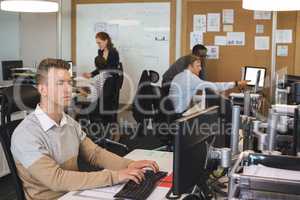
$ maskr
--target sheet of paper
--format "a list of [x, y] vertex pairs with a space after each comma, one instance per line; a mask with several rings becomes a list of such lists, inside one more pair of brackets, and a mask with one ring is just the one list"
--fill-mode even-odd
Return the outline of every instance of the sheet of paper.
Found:
[[277, 56], [281, 56], [284, 57], [288, 56], [288, 45], [278, 45], [277, 48]]
[[193, 18], [193, 31], [196, 32], [206, 32], [206, 15], [194, 15]]
[[245, 44], [245, 32], [227, 32], [227, 45], [231, 45], [244, 46]]
[[233, 32], [233, 25], [223, 25], [223, 32]]
[[227, 45], [227, 37], [225, 36], [215, 36], [214, 43], [214, 45], [220, 46], [224, 46]]
[[206, 46], [208, 51], [207, 52], [207, 58], [210, 59], [219, 59], [219, 46]]
[[203, 32], [191, 32], [190, 35], [190, 49], [191, 49], [197, 44], [203, 44]]
[[269, 11], [254, 11], [254, 19], [257, 20], [270, 20], [271, 18], [271, 14], [273, 14]]
[[118, 40], [119, 34], [119, 25], [117, 24], [108, 24], [107, 27], [107, 32], [113, 40]]
[[269, 36], [256, 36], [255, 39], [255, 50], [269, 50], [270, 38]]
[[281, 30], [276, 30], [276, 43], [292, 43], [293, 41], [293, 31], [290, 29], [279, 29]]
[[232, 9], [223, 9], [223, 24], [233, 24], [234, 22], [234, 10]]
[[264, 33], [264, 25], [260, 24], [257, 24], [256, 27], [256, 32], [257, 34], [261, 34]]
[[99, 22], [94, 25], [94, 29], [95, 33], [102, 32], [107, 32], [107, 28], [108, 24], [104, 22]]
[[207, 16], [207, 32], [219, 32], [220, 30], [220, 17], [221, 17], [220, 13], [208, 13]]

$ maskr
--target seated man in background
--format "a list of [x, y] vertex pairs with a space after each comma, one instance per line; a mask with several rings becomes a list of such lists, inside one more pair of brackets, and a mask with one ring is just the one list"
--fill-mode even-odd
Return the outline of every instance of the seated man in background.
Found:
[[[69, 191], [81, 190], [113, 185], [125, 181], [132, 180], [138, 183], [144, 178], [144, 173], [143, 168], [148, 167], [152, 168], [154, 171], [158, 171], [158, 165], [153, 161], [133, 161], [118, 156], [103, 149], [92, 142], [81, 129], [80, 125], [63, 111], [71, 102], [72, 81], [68, 71], [69, 67], [68, 63], [62, 60], [54, 59], [45, 59], [40, 64], [37, 71], [37, 85], [41, 98], [40, 102], [35, 111], [27, 116], [13, 132], [11, 150], [16, 163], [19, 176], [22, 181], [26, 199], [43, 199], [48, 200], [57, 199]], [[77, 161], [79, 154], [93, 166], [106, 169], [105, 170], [96, 172], [79, 172]]]
[[191, 55], [187, 57], [188, 62], [187, 68], [182, 72], [176, 75], [172, 81], [169, 93], [169, 97], [173, 103], [176, 113], [182, 113], [188, 109], [193, 97], [197, 92], [206, 88], [209, 88], [215, 91], [224, 91], [238, 86], [242, 88], [246, 87], [247, 81], [223, 82], [216, 83], [212, 82], [205, 81], [199, 78], [199, 76], [201, 69], [201, 60], [198, 56]]
[[189, 61], [189, 57], [190, 55], [194, 55], [200, 58], [201, 60], [201, 67], [202, 69], [200, 74], [199, 72], [199, 76], [202, 80], [206, 80], [206, 76], [205, 72], [206, 66], [207, 48], [204, 45], [198, 44], [194, 46], [192, 50], [192, 54], [184, 56], [180, 58], [173, 64], [169, 67], [169, 68], [163, 75], [162, 85], [166, 93], [167, 94], [168, 94], [170, 85], [174, 77], [179, 73], [183, 71], [187, 68]]

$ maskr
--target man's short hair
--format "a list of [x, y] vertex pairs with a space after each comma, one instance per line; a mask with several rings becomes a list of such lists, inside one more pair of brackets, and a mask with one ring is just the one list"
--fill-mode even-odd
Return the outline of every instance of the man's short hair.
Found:
[[206, 50], [207, 52], [207, 49], [204, 45], [200, 44], [198, 44], [194, 46], [192, 50], [192, 54], [197, 55], [198, 51], [201, 50]]
[[61, 59], [48, 58], [43, 60], [42, 60], [37, 70], [36, 79], [36, 83], [39, 84], [46, 78], [47, 78], [48, 73], [51, 68], [59, 69], [63, 69], [68, 71], [70, 68], [70, 64], [67, 62]]
[[190, 55], [188, 55], [187, 60], [187, 65], [188, 67], [191, 63], [191, 65], [196, 61], [200, 61], [201, 63], [201, 61], [200, 57], [196, 56], [192, 54]]

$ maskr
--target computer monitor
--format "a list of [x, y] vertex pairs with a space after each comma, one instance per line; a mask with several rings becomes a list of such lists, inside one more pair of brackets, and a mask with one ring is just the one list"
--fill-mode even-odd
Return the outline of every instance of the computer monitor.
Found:
[[210, 144], [212, 144], [213, 139], [216, 134], [219, 134], [219, 125], [218, 120], [219, 114], [217, 105], [206, 109], [194, 115], [186, 117], [181, 118], [177, 120], [177, 131], [175, 134], [175, 144], [173, 158], [173, 183], [172, 188], [169, 193], [171, 192], [175, 195], [180, 195], [185, 193], [196, 185], [200, 185], [207, 182], [208, 175], [206, 172], [207, 158], [208, 148]]
[[14, 68], [23, 68], [23, 61], [21, 60], [10, 60], [8, 61], [3, 61], [1, 62], [2, 66], [2, 72], [3, 80], [12, 80], [12, 78], [13, 80], [12, 73], [11, 69]]
[[260, 72], [260, 76], [258, 84], [258, 87], [263, 88], [265, 83], [266, 72], [266, 68], [260, 67], [245, 66], [244, 69], [243, 80], [247, 80], [251, 81], [246, 84], [249, 86], [254, 86], [256, 85], [256, 81], [258, 73]]

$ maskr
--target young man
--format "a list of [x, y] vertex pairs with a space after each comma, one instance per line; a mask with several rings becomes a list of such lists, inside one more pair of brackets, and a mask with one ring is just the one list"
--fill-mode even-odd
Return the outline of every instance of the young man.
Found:
[[[35, 111], [26, 117], [15, 130], [12, 137], [12, 143], [11, 150], [16, 163], [19, 176], [23, 184], [26, 199], [43, 199], [48, 200], [57, 199], [69, 191], [88, 189], [111, 185], [130, 180], [132, 180], [138, 183], [144, 178], [144, 173], [143, 168], [148, 167], [152, 168], [154, 171], [158, 171], [158, 166], [156, 162], [152, 161], [134, 161], [122, 158], [103, 149], [92, 142], [81, 129], [80, 125], [64, 112], [64, 108], [68, 106], [71, 100], [72, 82], [68, 71], [69, 66], [64, 60], [50, 59], [45, 59], [40, 64], [37, 73], [37, 87], [41, 96], [41, 100]], [[104, 168], [106, 170], [95, 172], [78, 172], [77, 158], [79, 154], [89, 162], [93, 166]]]
[[[188, 60], [190, 55], [186, 55], [178, 59], [175, 63], [171, 65], [167, 71], [163, 74], [163, 78], [162, 83], [165, 84], [171, 84], [171, 82], [175, 76], [179, 73], [183, 71], [187, 68], [189, 60]], [[200, 75], [199, 73], [199, 77], [203, 80], [205, 80], [205, 69], [206, 65], [207, 49], [204, 45], [198, 44], [193, 47], [191, 56], [192, 55], [194, 55], [200, 58], [201, 60], [201, 65], [202, 69]]]
[[188, 62], [187, 69], [180, 73], [175, 76], [171, 84], [169, 94], [169, 98], [172, 100], [176, 113], [181, 113], [188, 109], [189, 106], [194, 95], [196, 95], [197, 91], [202, 90], [206, 88], [209, 88], [215, 91], [224, 91], [238, 86], [242, 88], [246, 86], [247, 81], [240, 81], [230, 82], [216, 83], [205, 81], [199, 78], [199, 75], [201, 71], [201, 61], [199, 57], [191, 55], [187, 57]]

